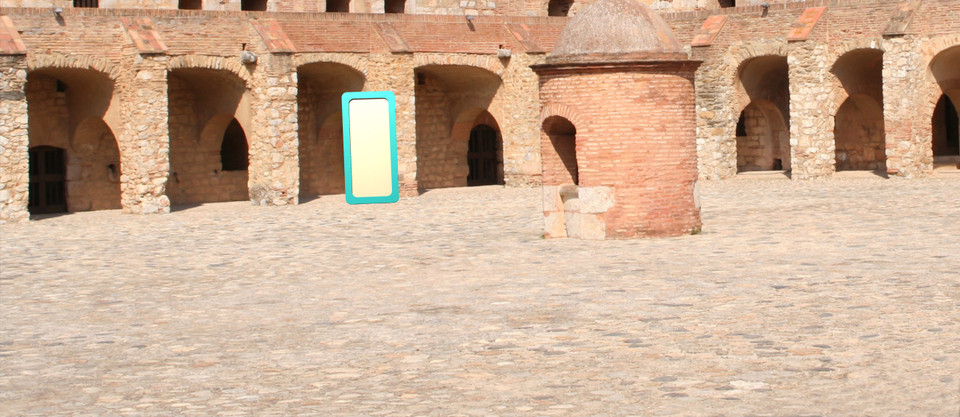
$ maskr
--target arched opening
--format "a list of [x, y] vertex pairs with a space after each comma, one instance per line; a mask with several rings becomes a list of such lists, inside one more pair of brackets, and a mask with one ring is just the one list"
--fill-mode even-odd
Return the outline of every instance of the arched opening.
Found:
[[933, 154], [935, 163], [948, 164], [960, 163], [960, 160], [954, 161], [960, 154], [960, 117], [958, 114], [957, 108], [948, 96], [942, 95], [938, 101], [933, 114], [933, 136], [932, 140]]
[[346, 13], [350, 11], [350, 0], [327, 0], [326, 7], [326, 12], [339, 12]]
[[960, 168], [960, 145], [957, 140], [960, 133], [958, 118], [957, 105], [960, 104], [960, 45], [956, 45], [941, 52], [931, 61], [930, 70], [937, 83], [941, 94], [933, 110], [931, 142], [934, 166], [935, 168], [952, 167]]
[[543, 175], [543, 183], [550, 185], [570, 184], [579, 185], [579, 177], [576, 150], [576, 128], [568, 119], [558, 116], [552, 116], [545, 119], [542, 126], [543, 132], [550, 144], [542, 153]]
[[544, 187], [543, 209], [545, 213], [545, 237], [581, 237], [581, 204], [579, 200], [580, 185], [579, 170], [576, 152], [576, 139], [577, 129], [571, 121], [561, 116], [550, 116], [543, 121], [541, 128], [542, 183]]
[[847, 96], [836, 112], [834, 120], [835, 162], [836, 171], [855, 170], [886, 171], [885, 138], [883, 113], [882, 78], [882, 51], [875, 49], [856, 49], [845, 54], [836, 61], [831, 69], [831, 73], [835, 75], [843, 88], [843, 93]]
[[267, 11], [267, 0], [241, 0], [241, 11]]
[[836, 171], [853, 170], [867, 170], [876, 171], [885, 169], [884, 119], [882, 109], [875, 99], [867, 95], [858, 94], [848, 98], [839, 108], [835, 117], [834, 135], [835, 139]]
[[735, 137], [737, 153], [736, 158], [738, 172], [755, 171], [789, 171], [791, 164], [789, 136], [789, 90], [787, 58], [782, 56], [763, 56], [750, 59], [742, 63], [738, 71], [738, 86], [740, 103], [746, 103], [738, 118]]
[[718, 0], [718, 4], [720, 8], [723, 8], [736, 7], [736, 0]]
[[247, 170], [248, 164], [248, 145], [245, 133], [238, 121], [234, 117], [230, 122], [224, 132], [220, 151], [221, 167], [222, 171], [243, 171]]
[[66, 158], [64, 149], [50, 146], [36, 146], [29, 149], [29, 188], [28, 192], [29, 200], [28, 209], [31, 214], [58, 213], [67, 211], [66, 190]]
[[759, 171], [776, 171], [788, 169], [790, 159], [787, 127], [779, 110], [770, 102], [763, 100], [755, 100], [742, 111], [738, 122], [736, 143], [738, 172]]
[[170, 177], [167, 183], [167, 194], [173, 205], [226, 201], [248, 200], [248, 140], [246, 136], [251, 118], [248, 92], [243, 81], [233, 73], [220, 70], [190, 68], [172, 70], [168, 77], [168, 98], [169, 110], [168, 121], [170, 136]]
[[120, 156], [117, 141], [111, 129], [101, 118], [89, 117], [79, 124], [74, 133], [71, 143], [72, 154], [68, 166], [71, 174], [67, 177], [70, 181], [69, 188], [71, 210], [95, 210], [120, 208], [121, 195], [120, 176]]
[[406, 0], [385, 0], [384, 7], [384, 13], [405, 13], [405, 6]]
[[121, 208], [121, 177], [119, 145], [107, 120], [117, 121], [117, 111], [109, 106], [113, 99], [113, 82], [104, 74], [91, 70], [46, 68], [29, 72], [26, 90], [28, 105], [28, 127], [30, 147], [30, 169], [29, 208], [31, 213], [70, 212]]
[[99, 0], [73, 0], [73, 7], [78, 8], [99, 8]]
[[353, 91], [362, 91], [365, 81], [363, 74], [348, 66], [335, 63], [313, 63], [303, 65], [298, 68], [298, 114], [299, 136], [300, 178], [300, 195], [303, 199], [319, 195], [340, 194], [345, 193], [344, 176], [342, 117], [341, 108], [341, 97], [343, 93]]
[[[471, 172], [468, 160], [471, 132], [478, 124], [486, 124], [501, 133], [498, 123], [488, 111], [501, 83], [500, 78], [486, 70], [474, 67], [451, 65], [434, 65], [420, 67], [415, 70], [417, 81], [415, 88], [416, 122], [417, 178], [418, 186], [423, 189], [466, 186], [470, 182], [468, 178]], [[497, 169], [498, 175], [496, 184], [503, 184], [502, 135], [497, 135], [499, 144]]]
[[574, 3], [574, 0], [550, 0], [548, 4], [548, 16], [568, 16], [570, 10]]
[[202, 0], [179, 0], [178, 5], [178, 9], [189, 10], [202, 10]]
[[500, 159], [502, 153], [499, 134], [493, 127], [485, 124], [478, 124], [471, 130], [468, 145], [467, 159], [469, 171], [466, 184], [470, 186], [502, 184], [502, 176], [499, 172], [502, 166]]

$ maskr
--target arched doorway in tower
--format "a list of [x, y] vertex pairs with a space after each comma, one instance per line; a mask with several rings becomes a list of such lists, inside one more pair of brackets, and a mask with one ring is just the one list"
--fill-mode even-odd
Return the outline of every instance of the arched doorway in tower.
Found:
[[557, 185], [568, 184], [579, 185], [579, 174], [576, 150], [576, 127], [566, 118], [559, 116], [551, 116], [544, 120], [542, 126], [544, 137], [541, 138], [545, 145], [549, 142], [549, 146], [542, 146], [543, 183], [547, 185]]
[[29, 72], [26, 93], [28, 103], [29, 167], [28, 209], [32, 214], [117, 209], [121, 207], [121, 167], [119, 146], [107, 119], [116, 122], [119, 116], [115, 108], [111, 107], [113, 100], [113, 82], [103, 73], [85, 69], [43, 68]]
[[541, 139], [542, 181], [544, 191], [543, 208], [545, 215], [545, 237], [580, 237], [581, 217], [580, 213], [579, 188], [580, 180], [576, 146], [577, 129], [571, 121], [561, 116], [549, 116], [542, 122]]
[[789, 106], [790, 96], [789, 92], [787, 59], [783, 56], [768, 55], [748, 59], [739, 66], [737, 79], [738, 99], [742, 110], [739, 114], [735, 128], [736, 158], [737, 172], [760, 171], [790, 171], [791, 165]]

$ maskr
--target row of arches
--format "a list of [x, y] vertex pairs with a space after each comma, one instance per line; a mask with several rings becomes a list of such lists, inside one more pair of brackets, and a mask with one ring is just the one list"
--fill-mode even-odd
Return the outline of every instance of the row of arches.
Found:
[[[885, 122], [883, 108], [883, 51], [876, 49], [856, 49], [841, 56], [831, 67], [830, 72], [835, 78], [836, 100], [816, 104], [830, 107], [831, 122], [834, 141], [834, 162], [836, 171], [860, 170], [869, 171], [885, 171], [886, 164]], [[768, 55], [747, 59], [738, 68], [736, 82], [740, 109], [735, 128], [736, 169], [738, 173], [753, 171], [791, 171], [791, 140], [789, 69], [786, 56]], [[942, 91], [937, 100], [931, 123], [932, 132], [931, 147], [935, 163], [956, 164], [960, 161], [957, 120], [958, 116], [955, 100], [960, 97], [959, 89], [947, 87], [960, 82], [960, 47], [953, 47], [942, 52], [931, 64], [931, 70]], [[812, 126], [800, 126], [798, 132]]]
[[[338, 12], [345, 13], [355, 11], [351, 0], [327, 0], [324, 11], [329, 12]], [[268, 0], [240, 0], [240, 11], [268, 11]], [[406, 0], [383, 0], [383, 13], [405, 13], [406, 9]], [[178, 8], [184, 10], [199, 10], [203, 9], [203, 0], [178, 0]], [[77, 1], [97, 2], [96, 0], [75, 0], [75, 5]], [[84, 7], [97, 7], [95, 2], [93, 6], [81, 6]]]
[[[110, 126], [119, 126], [113, 81], [98, 71], [81, 69], [44, 69], [29, 71], [26, 89], [29, 116], [30, 166], [29, 210], [32, 214], [120, 208], [123, 166], [119, 144]], [[178, 68], [169, 70], [167, 80], [169, 151], [169, 172], [165, 195], [176, 205], [248, 199], [249, 135], [253, 128], [252, 96], [243, 79], [228, 71], [202, 68]], [[504, 184], [502, 133], [492, 108], [501, 84], [500, 78], [487, 70], [459, 65], [428, 65], [416, 69], [416, 146], [419, 187], [424, 188]], [[350, 91], [364, 91], [366, 80], [364, 74], [345, 64], [322, 62], [302, 65], [298, 69], [298, 124], [301, 197], [344, 193], [341, 94]]]

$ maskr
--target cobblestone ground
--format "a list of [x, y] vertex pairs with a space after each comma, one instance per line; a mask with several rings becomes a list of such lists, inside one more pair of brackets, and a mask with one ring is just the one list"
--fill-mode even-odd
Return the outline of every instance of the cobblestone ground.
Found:
[[240, 203], [209, 204], [161, 216], [132, 216], [113, 211], [73, 214], [0, 228], [0, 415], [516, 416], [705, 415], [960, 416], [960, 177], [909, 181], [859, 178], [814, 182], [752, 179], [703, 184], [703, 234], [669, 239], [592, 242], [542, 239], [539, 190], [491, 187], [438, 190], [392, 205], [347, 206], [340, 195], [323, 197], [295, 207], [269, 208]]

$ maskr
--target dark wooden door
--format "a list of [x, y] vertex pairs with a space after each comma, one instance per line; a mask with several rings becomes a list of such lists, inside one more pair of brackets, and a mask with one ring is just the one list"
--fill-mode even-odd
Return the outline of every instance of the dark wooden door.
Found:
[[29, 149], [29, 170], [30, 174], [29, 191], [29, 210], [31, 214], [67, 212], [65, 179], [66, 169], [65, 153], [63, 149], [49, 146], [40, 146]]
[[473, 128], [471, 131], [468, 148], [468, 158], [469, 172], [467, 180], [468, 186], [481, 185], [490, 185], [500, 183], [498, 176], [499, 161], [499, 141], [497, 132], [490, 126], [481, 124]]

